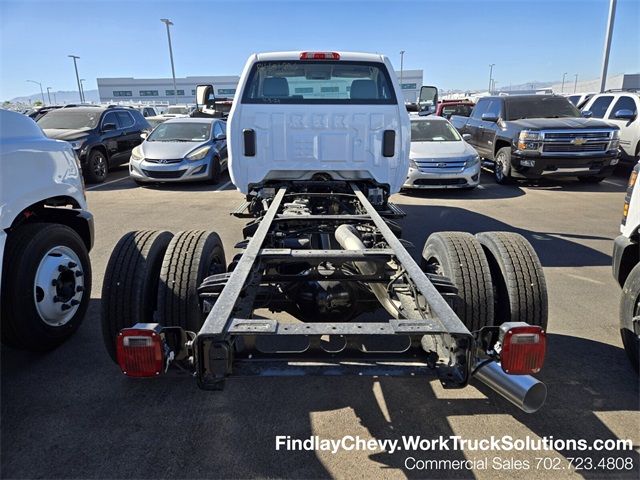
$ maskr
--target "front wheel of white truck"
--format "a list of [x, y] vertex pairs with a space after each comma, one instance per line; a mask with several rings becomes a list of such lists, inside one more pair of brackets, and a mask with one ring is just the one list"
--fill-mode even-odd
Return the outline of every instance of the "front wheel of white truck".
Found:
[[632, 366], [637, 374], [640, 370], [640, 267], [640, 263], [631, 270], [624, 284], [620, 306], [620, 328], [623, 345]]
[[1, 331], [2, 343], [13, 347], [36, 351], [44, 351], [53, 349], [70, 337], [80, 326], [88, 306], [91, 292], [91, 266], [86, 245], [74, 230], [64, 225], [48, 223], [35, 223], [22, 226], [11, 232], [8, 237], [3, 259], [1, 313]]

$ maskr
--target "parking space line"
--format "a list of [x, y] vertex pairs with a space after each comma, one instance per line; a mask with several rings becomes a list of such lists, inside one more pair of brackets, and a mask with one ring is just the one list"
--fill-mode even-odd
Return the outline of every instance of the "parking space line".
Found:
[[627, 185], [619, 183], [611, 181], [612, 180], [603, 180], [603, 183], [605, 183], [616, 186], [620, 187], [624, 187]]
[[121, 178], [107, 182], [102, 183], [91, 187], [86, 188], [86, 190], [93, 190], [99, 188], [118, 182], [128, 179], [129, 179], [129, 176], [126, 176]]
[[223, 190], [228, 186], [231, 184], [231, 179], [224, 184], [213, 191], [219, 191]]

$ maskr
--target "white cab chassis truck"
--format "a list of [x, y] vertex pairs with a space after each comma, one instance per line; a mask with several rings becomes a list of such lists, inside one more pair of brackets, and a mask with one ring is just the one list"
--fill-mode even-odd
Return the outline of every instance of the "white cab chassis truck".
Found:
[[[542, 368], [546, 348], [547, 296], [544, 274], [535, 251], [523, 237], [502, 231], [474, 235], [462, 232], [437, 232], [427, 238], [418, 264], [407, 251], [397, 219], [405, 215], [388, 197], [403, 185], [409, 168], [410, 124], [400, 87], [388, 58], [380, 55], [342, 52], [284, 52], [251, 55], [243, 71], [227, 125], [231, 178], [246, 199], [232, 214], [250, 219], [236, 248], [241, 251], [228, 262], [219, 235], [207, 229], [173, 233], [153, 230], [130, 232], [117, 243], [107, 267], [102, 295], [102, 324], [106, 349], [125, 375], [145, 378], [185, 370], [193, 373], [202, 389], [222, 389], [227, 378], [242, 375], [437, 375], [444, 388], [462, 388], [475, 377], [528, 413], [543, 405], [547, 388], [532, 376]], [[206, 105], [210, 85], [198, 89], [198, 105]], [[438, 98], [432, 86], [421, 97]]]
[[89, 303], [91, 288], [91, 267], [88, 253], [93, 243], [93, 218], [87, 208], [79, 162], [69, 142], [48, 139], [32, 119], [19, 113], [0, 110], [0, 267], [2, 274], [0, 280], [0, 315], [2, 344], [37, 351], [48, 350], [57, 346], [73, 334], [81, 323]]

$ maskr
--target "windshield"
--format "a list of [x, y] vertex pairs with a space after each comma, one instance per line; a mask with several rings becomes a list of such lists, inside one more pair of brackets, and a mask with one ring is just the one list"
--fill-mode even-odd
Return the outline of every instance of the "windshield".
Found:
[[73, 111], [62, 109], [51, 111], [37, 121], [38, 125], [43, 129], [94, 129], [97, 125], [102, 111], [98, 109], [95, 111]]
[[506, 120], [516, 120], [528, 118], [548, 118], [577, 117], [581, 116], [579, 111], [566, 97], [541, 97], [539, 98], [511, 98], [506, 104]]
[[242, 102], [247, 103], [294, 104], [396, 104], [396, 98], [385, 64], [378, 62], [329, 61], [304, 61], [260, 62], [254, 64], [245, 87]]
[[411, 142], [423, 142], [460, 141], [461, 139], [455, 128], [447, 122], [442, 120], [415, 120], [411, 122]]
[[190, 110], [186, 107], [168, 107], [166, 113], [171, 114], [188, 114]]
[[211, 131], [211, 123], [188, 123], [163, 123], [157, 126], [146, 141], [164, 141], [168, 142], [172, 141], [193, 142], [202, 142], [210, 139]]

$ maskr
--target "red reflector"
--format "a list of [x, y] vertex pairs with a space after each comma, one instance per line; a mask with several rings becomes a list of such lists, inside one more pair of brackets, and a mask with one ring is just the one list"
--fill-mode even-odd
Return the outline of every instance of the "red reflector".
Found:
[[502, 349], [500, 353], [502, 369], [509, 374], [527, 374], [538, 373], [543, 366], [546, 349], [546, 333], [540, 326], [519, 326], [510, 328], [504, 335], [502, 342]]
[[135, 377], [149, 377], [159, 375], [163, 372], [164, 366], [164, 355], [162, 339], [159, 333], [159, 328], [138, 328], [134, 327], [121, 330], [117, 336], [116, 347], [116, 351], [118, 363], [123, 373], [128, 376]]
[[340, 55], [336, 52], [302, 52], [300, 55], [300, 60], [340, 60]]

